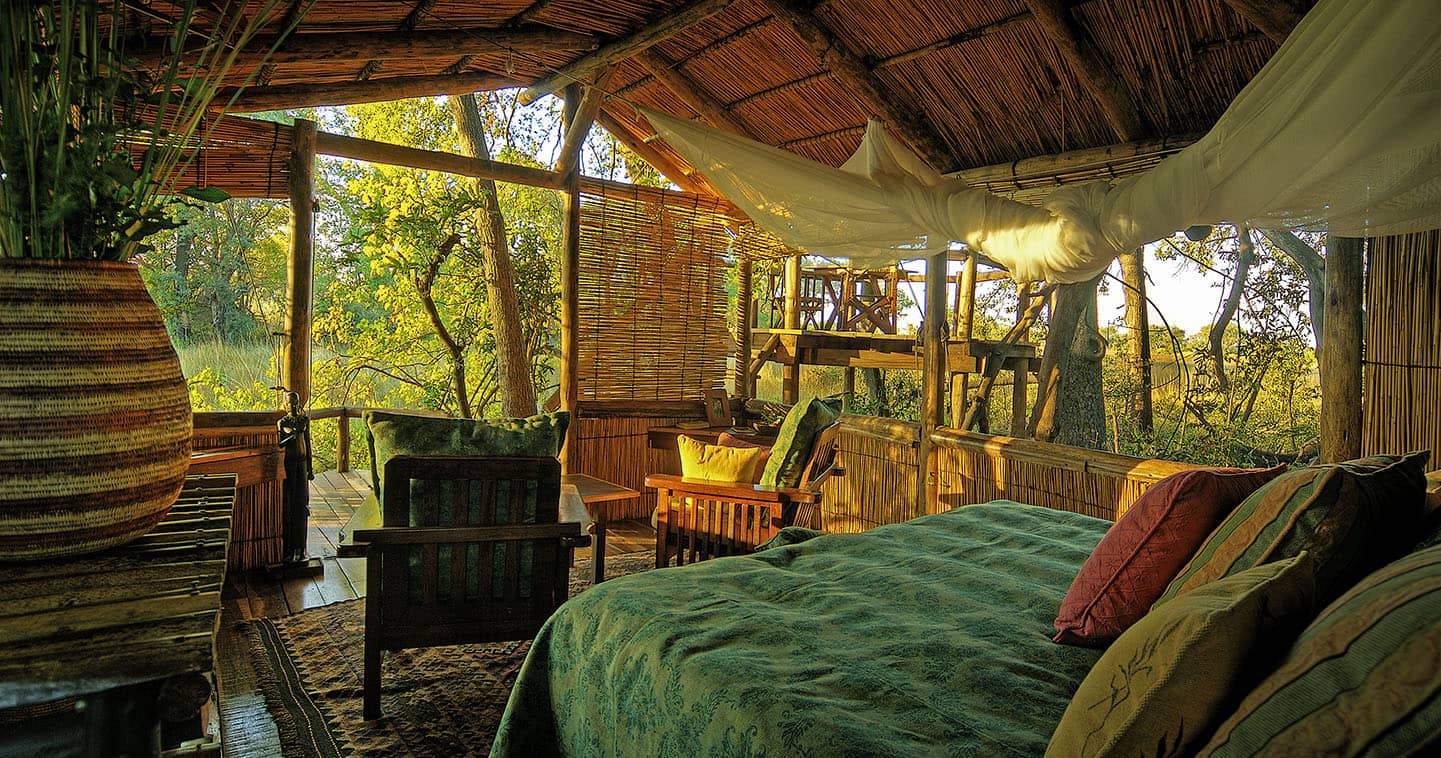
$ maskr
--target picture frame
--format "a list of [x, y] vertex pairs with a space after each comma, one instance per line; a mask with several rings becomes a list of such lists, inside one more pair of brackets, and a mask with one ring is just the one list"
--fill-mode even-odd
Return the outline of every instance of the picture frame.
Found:
[[730, 398], [726, 390], [722, 388], [714, 388], [706, 391], [704, 401], [707, 421], [710, 427], [729, 427], [734, 423], [730, 407]]

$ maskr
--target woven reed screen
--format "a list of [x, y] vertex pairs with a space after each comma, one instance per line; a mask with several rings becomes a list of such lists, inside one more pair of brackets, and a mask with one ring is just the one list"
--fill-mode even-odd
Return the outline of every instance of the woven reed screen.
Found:
[[731, 250], [730, 219], [721, 213], [718, 200], [636, 186], [626, 197], [611, 189], [603, 195], [583, 185], [581, 198], [577, 373], [581, 400], [668, 400], [701, 399], [707, 389], [725, 385], [730, 343], [725, 275]]
[[[223, 116], [202, 126], [197, 136], [205, 136], [204, 147], [196, 153], [184, 172], [174, 179], [174, 187], [212, 187], [220, 189], [233, 197], [260, 198], [288, 198], [288, 160], [292, 145], [293, 131], [289, 125], [235, 116]], [[148, 137], [130, 146], [135, 157], [149, 147]]]
[[1367, 276], [1367, 309], [1363, 372], [1363, 454], [1383, 454], [1425, 449], [1433, 450], [1429, 469], [1441, 468], [1441, 342], [1441, 260], [1441, 230], [1415, 234], [1372, 239]]

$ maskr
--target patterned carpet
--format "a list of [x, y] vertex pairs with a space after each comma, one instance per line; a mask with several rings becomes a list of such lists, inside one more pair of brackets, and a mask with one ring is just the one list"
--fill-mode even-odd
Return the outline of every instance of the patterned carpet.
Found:
[[[364, 599], [310, 609], [287, 617], [249, 621], [247, 632], [258, 679], [287, 756], [346, 756], [350, 755], [431, 756], [486, 755], [518, 671], [529, 648], [529, 641], [416, 649], [386, 653], [383, 664], [383, 717], [371, 723], [362, 719], [362, 670]], [[608, 577], [644, 571], [655, 564], [652, 551], [607, 558]], [[589, 588], [590, 561], [580, 559], [571, 571], [571, 595]]]

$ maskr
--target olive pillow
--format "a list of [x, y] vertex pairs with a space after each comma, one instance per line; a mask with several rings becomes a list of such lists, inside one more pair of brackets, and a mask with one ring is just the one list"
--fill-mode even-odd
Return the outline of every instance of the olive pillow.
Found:
[[381, 483], [386, 461], [397, 455], [474, 455], [556, 457], [564, 443], [570, 415], [564, 411], [522, 418], [487, 420], [460, 419], [380, 411], [368, 411], [363, 414], [371, 456], [372, 482], [377, 493], [383, 492]]
[[1220, 756], [1284, 755], [1435, 755], [1441, 735], [1441, 599], [1441, 547], [1413, 553], [1370, 574], [1328, 607], [1304, 630], [1277, 670], [1247, 694], [1235, 712], [1217, 729], [1202, 754]]
[[1194, 469], [1173, 474], [1152, 485], [1109, 530], [1080, 569], [1064, 599], [1054, 624], [1056, 642], [1095, 646], [1107, 645], [1145, 614], [1214, 528], [1253, 491], [1285, 472], [1285, 465], [1267, 469]]
[[1310, 612], [1314, 592], [1309, 555], [1304, 555], [1258, 566], [1206, 585], [1157, 607], [1123, 633], [1105, 652], [1082, 681], [1064, 713], [1046, 751], [1046, 757], [1145, 756], [1190, 755], [1209, 736], [1214, 725], [1225, 717], [1237, 687], [1248, 687], [1247, 671], [1290, 642]]
[[1156, 602], [1164, 603], [1205, 584], [1255, 566], [1308, 551], [1313, 555], [1319, 601], [1329, 602], [1370, 571], [1404, 553], [1414, 545], [1421, 518], [1424, 487], [1423, 467], [1430, 453], [1423, 451], [1400, 456], [1378, 456], [1294, 470], [1281, 475], [1256, 491], [1216, 528]]

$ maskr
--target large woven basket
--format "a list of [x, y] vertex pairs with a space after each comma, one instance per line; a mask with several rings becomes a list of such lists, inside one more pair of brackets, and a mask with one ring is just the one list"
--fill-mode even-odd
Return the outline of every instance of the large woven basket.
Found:
[[191, 415], [187, 387], [161, 317], [133, 264], [86, 261], [0, 259], [0, 560], [39, 559], [79, 554], [118, 545], [143, 535], [163, 519], [179, 492], [190, 461]]

